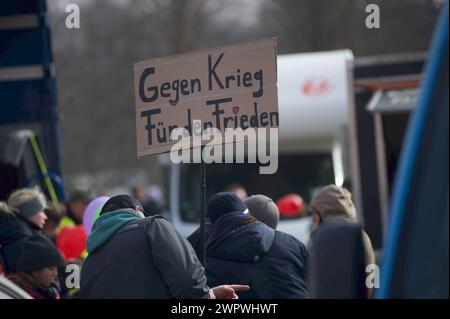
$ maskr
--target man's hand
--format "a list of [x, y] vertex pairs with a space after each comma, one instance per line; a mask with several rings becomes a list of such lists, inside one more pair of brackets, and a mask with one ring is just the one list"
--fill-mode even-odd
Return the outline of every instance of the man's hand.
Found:
[[251, 288], [247, 285], [240, 285], [234, 284], [236, 285], [223, 285], [215, 287], [211, 289], [216, 299], [238, 299], [236, 292], [249, 290]]

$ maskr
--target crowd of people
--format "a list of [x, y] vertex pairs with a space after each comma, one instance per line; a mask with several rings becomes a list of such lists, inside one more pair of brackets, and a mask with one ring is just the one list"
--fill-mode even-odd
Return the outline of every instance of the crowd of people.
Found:
[[[205, 234], [205, 246], [201, 245], [200, 227], [186, 239], [180, 235], [171, 222], [154, 211], [156, 206], [152, 204], [142, 205], [142, 196], [137, 188], [129, 195], [120, 195], [105, 199], [88, 231], [83, 226], [83, 216], [91, 199], [84, 192], [76, 192], [71, 195], [67, 204], [49, 203], [38, 188], [16, 190], [5, 202], [0, 203], [0, 274], [7, 277], [34, 298], [45, 299], [72, 298], [207, 298], [240, 298], [261, 299], [284, 298], [311, 298], [308, 283], [309, 262], [312, 246], [307, 246], [291, 235], [277, 230], [280, 218], [279, 206], [270, 198], [261, 194], [249, 196], [230, 190], [213, 195], [208, 201]], [[315, 230], [326, 224], [338, 222], [357, 223], [357, 214], [349, 190], [329, 184], [316, 193], [308, 207]], [[81, 266], [80, 289], [66, 287], [65, 268], [69, 263]], [[362, 230], [365, 264], [374, 263], [374, 254], [368, 235]], [[203, 265], [199, 260], [202, 248], [206, 254]], [[372, 292], [368, 289], [364, 297], [370, 297]]]

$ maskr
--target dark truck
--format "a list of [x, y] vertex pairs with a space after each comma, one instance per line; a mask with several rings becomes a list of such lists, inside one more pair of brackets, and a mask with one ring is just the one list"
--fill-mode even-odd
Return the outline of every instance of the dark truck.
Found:
[[61, 157], [60, 134], [55, 79], [55, 71], [52, 53], [50, 32], [46, 0], [7, 0], [1, 2], [0, 9], [0, 190], [0, 200], [4, 200], [14, 189], [39, 183], [52, 201], [57, 201], [64, 198], [64, 191], [60, 177], [61, 173]]

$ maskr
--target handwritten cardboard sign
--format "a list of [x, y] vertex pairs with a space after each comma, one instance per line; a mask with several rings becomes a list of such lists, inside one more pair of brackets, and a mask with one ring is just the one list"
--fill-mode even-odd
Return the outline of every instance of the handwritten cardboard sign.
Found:
[[192, 129], [192, 121], [201, 119], [203, 128], [213, 127], [222, 131], [226, 128], [242, 128], [259, 127], [276, 128], [279, 124], [277, 92], [276, 39], [272, 38], [232, 45], [219, 48], [187, 53], [168, 57], [152, 59], [135, 63], [134, 68], [137, 145], [137, 155], [141, 156], [168, 152], [176, 141], [170, 140], [170, 134], [174, 129], [184, 127], [191, 135]]

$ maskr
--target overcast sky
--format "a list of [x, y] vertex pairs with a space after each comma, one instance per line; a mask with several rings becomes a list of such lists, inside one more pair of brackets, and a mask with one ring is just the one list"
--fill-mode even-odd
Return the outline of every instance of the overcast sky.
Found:
[[[224, 20], [221, 23], [228, 21], [239, 21], [240, 25], [248, 26], [257, 23], [258, 11], [262, 3], [267, 0], [228, 0], [225, 2], [222, 0], [208, 0], [211, 6], [218, 8], [219, 12], [219, 16]], [[64, 13], [66, 6], [70, 4], [75, 4], [79, 5], [81, 18], [83, 14], [83, 8], [96, 1], [113, 1], [124, 6], [124, 8], [131, 5], [135, 0], [47, 0], [49, 11], [54, 11], [59, 10]]]

